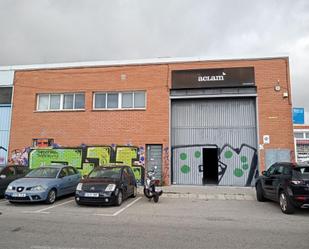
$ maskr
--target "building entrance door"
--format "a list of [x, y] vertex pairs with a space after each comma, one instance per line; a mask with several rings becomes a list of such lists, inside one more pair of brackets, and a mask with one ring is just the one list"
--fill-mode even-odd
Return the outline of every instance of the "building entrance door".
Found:
[[218, 148], [203, 148], [203, 184], [213, 184], [217, 185], [218, 183]]

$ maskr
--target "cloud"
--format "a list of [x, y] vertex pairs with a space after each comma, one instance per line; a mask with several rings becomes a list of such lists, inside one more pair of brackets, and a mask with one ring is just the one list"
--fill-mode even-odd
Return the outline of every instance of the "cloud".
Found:
[[211, 59], [224, 58], [256, 57], [290, 55], [291, 76], [293, 89], [294, 103], [300, 106], [305, 106], [309, 111], [309, 105], [306, 101], [306, 83], [308, 63], [306, 56], [308, 52], [309, 22], [309, 0], [287, 0], [283, 1], [275, 0], [261, 0], [257, 1], [237, 0], [219, 0], [215, 1], [207, 0], [155, 0], [151, 1], [137, 0], [115, 0], [111, 1], [97, 0], [66, 0], [62, 1], [42, 0], [29, 0], [25, 1], [11, 0], [0, 0], [0, 65], [8, 65], [103, 60], [121, 60], [143, 58], [170, 57], [207, 57]]

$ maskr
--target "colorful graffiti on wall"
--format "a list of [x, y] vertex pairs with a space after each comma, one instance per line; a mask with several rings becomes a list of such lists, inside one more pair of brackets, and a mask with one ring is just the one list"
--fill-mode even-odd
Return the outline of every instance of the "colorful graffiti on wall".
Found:
[[173, 178], [173, 182], [177, 182], [181, 184], [202, 184], [203, 173], [199, 169], [199, 165], [203, 165], [203, 149], [212, 146], [218, 148], [218, 185], [227, 185], [248, 186], [252, 185], [254, 180], [258, 175], [258, 160], [257, 149], [247, 144], [242, 144], [237, 149], [229, 144], [224, 144], [220, 149], [217, 145], [203, 144], [205, 145], [176, 146], [172, 148], [174, 169]]
[[11, 156], [9, 160], [9, 164], [21, 165], [28, 166], [28, 155], [30, 151], [30, 147], [28, 147], [21, 150], [20, 149], [16, 149], [12, 151], [11, 152]]
[[46, 165], [61, 164], [70, 165], [76, 167], [83, 175], [87, 174], [96, 166], [112, 163], [123, 163], [132, 167], [135, 176], [139, 184], [143, 184], [144, 168], [144, 160], [141, 160], [140, 155], [139, 148], [134, 146], [116, 146], [114, 147], [106, 145], [102, 146], [88, 146], [84, 145], [81, 147], [74, 147], [40, 148], [29, 149], [29, 166], [31, 169]]

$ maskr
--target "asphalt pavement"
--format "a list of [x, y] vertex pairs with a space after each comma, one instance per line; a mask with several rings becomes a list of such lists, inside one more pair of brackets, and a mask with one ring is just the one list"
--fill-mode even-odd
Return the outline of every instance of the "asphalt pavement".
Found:
[[[307, 249], [309, 244], [309, 209], [298, 210], [294, 215], [286, 215], [281, 212], [278, 204], [270, 202], [256, 202], [253, 188], [218, 187], [212, 186], [171, 186], [162, 188], [165, 192], [158, 204], [150, 201], [140, 194], [135, 198], [126, 200], [121, 207], [77, 206], [73, 196], [59, 199], [54, 205], [38, 204], [18, 204], [14, 205], [4, 200], [0, 200], [0, 249], [99, 249], [103, 248], [120, 249], [138, 248], [155, 249], [160, 248], [194, 249], [198, 248], [233, 249], [259, 248], [264, 249], [279, 249], [290, 248]], [[140, 187], [139, 192], [143, 192]]]

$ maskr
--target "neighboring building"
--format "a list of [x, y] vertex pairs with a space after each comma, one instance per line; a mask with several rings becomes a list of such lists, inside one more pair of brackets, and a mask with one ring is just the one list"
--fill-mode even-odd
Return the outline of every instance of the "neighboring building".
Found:
[[309, 126], [308, 117], [307, 113], [304, 108], [294, 107], [293, 110], [293, 118], [295, 146], [296, 161], [299, 162], [309, 162]]
[[295, 142], [296, 150], [295, 148], [296, 154], [296, 158], [297, 162], [309, 162], [309, 125], [301, 125], [303, 126], [298, 125], [294, 125], [294, 134]]
[[4, 71], [0, 71], [0, 165], [4, 165], [7, 164], [8, 158], [9, 138], [10, 134], [11, 114], [11, 110], [13, 86], [14, 72], [9, 70], [2, 70]]
[[[33, 167], [46, 163], [66, 163], [85, 170], [102, 163], [122, 161], [136, 167], [145, 166], [146, 170], [154, 165], [158, 166], [163, 184], [212, 184], [242, 186], [251, 185], [258, 173], [267, 168], [275, 161], [294, 161], [294, 145], [288, 57], [279, 58], [244, 59], [236, 60], [166, 59], [113, 62], [76, 63], [9, 67], [15, 71], [13, 109], [9, 151], [11, 160], [28, 164]], [[30, 151], [30, 157], [26, 158], [28, 147], [36, 147]], [[37, 147], [48, 147], [49, 149], [37, 149]], [[50, 149], [56, 145], [63, 147]]]

